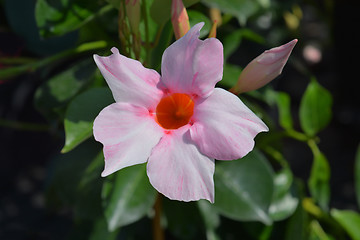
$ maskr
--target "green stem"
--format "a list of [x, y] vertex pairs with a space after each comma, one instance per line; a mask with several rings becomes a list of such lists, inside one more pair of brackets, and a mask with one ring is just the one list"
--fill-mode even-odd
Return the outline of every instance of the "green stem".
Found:
[[76, 54], [80, 54], [84, 52], [91, 51], [98, 49], [105, 48], [108, 44], [104, 41], [98, 41], [94, 42], [91, 42], [82, 44], [79, 46], [73, 49], [67, 50], [41, 60], [29, 63], [24, 65], [13, 67], [7, 68], [0, 70], [0, 79], [8, 79], [16, 76], [26, 72], [31, 72], [36, 70], [46, 65], [56, 61]]
[[150, 62], [150, 45], [151, 47], [149, 36], [149, 26], [148, 16], [147, 12], [146, 1], [142, 1], [141, 8], [142, 6], [142, 13], [144, 18], [145, 30], [145, 44], [146, 56], [145, 63], [149, 64]]

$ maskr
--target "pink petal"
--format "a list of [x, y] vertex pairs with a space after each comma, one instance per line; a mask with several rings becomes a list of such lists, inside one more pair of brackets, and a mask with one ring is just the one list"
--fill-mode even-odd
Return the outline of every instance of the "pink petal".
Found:
[[103, 109], [94, 121], [93, 131], [95, 139], [104, 145], [105, 168], [101, 176], [106, 176], [125, 167], [146, 162], [151, 153], [152, 148], [158, 143], [163, 133], [162, 129], [154, 120], [146, 108], [126, 103], [114, 103]]
[[157, 104], [162, 96], [162, 91], [157, 88], [157, 85], [160, 79], [160, 75], [156, 71], [146, 68], [138, 61], [126, 57], [120, 54], [117, 48], [113, 48], [110, 50], [114, 53], [107, 57], [101, 57], [97, 55], [94, 55], [94, 59], [97, 65], [108, 84], [112, 92], [116, 102], [126, 102], [147, 107], [148, 109], [155, 110]]
[[186, 93], [191, 95], [194, 94], [205, 97], [211, 94], [216, 83], [222, 79], [223, 65], [223, 47], [220, 41], [214, 38], [207, 39], [203, 41], [198, 39], [200, 30], [204, 23], [200, 23], [191, 28], [190, 30], [186, 35], [175, 42], [166, 49], [163, 55], [162, 62], [162, 82], [169, 91], [172, 92]]
[[254, 138], [259, 132], [268, 131], [267, 127], [251, 110], [246, 107], [238, 97], [220, 88], [215, 88], [213, 93], [209, 97], [202, 101], [198, 102], [195, 106], [193, 119], [194, 123], [190, 129], [191, 138], [199, 148], [202, 153], [212, 158], [223, 160], [229, 160], [241, 158], [253, 149], [254, 145]]
[[202, 199], [206, 199], [214, 203], [214, 186], [213, 177], [215, 165], [214, 160], [200, 153], [196, 146], [192, 142], [190, 138], [187, 126], [170, 132], [171, 133], [165, 135], [154, 149], [148, 161], [147, 172], [149, 179], [155, 189], [167, 197], [174, 200], [191, 201]]
[[266, 51], [260, 55], [247, 65], [242, 72], [239, 78], [236, 88], [233, 92], [240, 93], [255, 90], [265, 85], [276, 77], [281, 74], [282, 70], [288, 59], [294, 47], [298, 40], [296, 39], [286, 44]]

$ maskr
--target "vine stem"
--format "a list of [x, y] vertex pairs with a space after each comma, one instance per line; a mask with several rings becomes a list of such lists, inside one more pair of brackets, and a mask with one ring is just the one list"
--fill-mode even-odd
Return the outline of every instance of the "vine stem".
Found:
[[161, 225], [162, 206], [162, 196], [159, 194], [158, 193], [156, 201], [154, 205], [155, 215], [153, 219], [153, 239], [156, 240], [164, 240], [165, 238], [163, 229]]

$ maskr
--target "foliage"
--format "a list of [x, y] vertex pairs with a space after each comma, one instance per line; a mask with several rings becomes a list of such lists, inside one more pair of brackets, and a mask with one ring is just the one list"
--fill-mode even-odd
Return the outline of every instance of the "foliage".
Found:
[[[103, 161], [101, 147], [92, 138], [92, 124], [99, 111], [113, 101], [111, 93], [92, 60], [91, 54], [107, 55], [111, 46], [117, 46], [123, 54], [141, 61], [145, 66], [159, 70], [162, 52], [173, 41], [169, 1], [155, 0], [141, 2], [140, 43], [140, 55], [136, 46], [137, 40], [127, 18], [124, 19], [124, 25], [118, 24], [125, 0], [94, 1], [74, 0], [37, 0], [35, 8], [35, 17], [40, 36], [47, 41], [54, 39], [67, 39], [70, 35], [76, 39], [63, 49], [49, 55], [20, 64], [10, 64], [8, 68], [0, 69], [0, 79], [10, 79], [25, 73], [38, 71], [44, 80], [37, 89], [34, 98], [35, 107], [51, 122], [64, 126], [65, 144], [61, 153], [52, 160], [50, 175], [47, 185], [47, 197], [50, 206], [55, 208], [70, 207], [78, 223], [88, 221], [93, 230], [79, 233], [85, 239], [120, 239], [132, 239], [149, 235], [150, 227], [145, 227], [155, 215], [153, 207], [158, 195], [149, 183], [144, 164], [126, 168], [105, 179], [100, 178]], [[303, 93], [298, 114], [292, 111], [292, 98], [288, 93], [276, 90], [270, 85], [263, 88], [240, 96], [270, 127], [270, 132], [257, 137], [255, 150], [242, 159], [229, 162], [217, 162], [215, 176], [216, 199], [214, 205], [204, 201], [193, 203], [174, 202], [167, 199], [163, 199], [162, 222], [166, 234], [177, 239], [278, 239], [348, 239], [359, 240], [360, 216], [356, 211], [331, 209], [330, 176], [331, 171], [327, 158], [319, 147], [319, 133], [330, 124], [332, 113], [332, 96], [310, 73], [307, 87]], [[191, 26], [201, 21], [206, 23], [200, 37], [206, 37], [211, 29], [212, 19], [208, 12], [208, 8], [218, 8], [222, 14], [222, 24], [218, 26], [218, 37], [224, 45], [224, 77], [218, 86], [228, 89], [235, 85], [243, 67], [232, 60], [237, 58], [238, 50], [244, 41], [264, 49], [273, 46], [274, 41], [265, 45], [271, 37], [269, 31], [260, 31], [254, 26], [257, 19], [269, 13], [274, 16], [271, 24], [282, 19], [282, 15], [277, 13], [293, 12], [292, 7], [299, 7], [293, 0], [291, 5], [272, 0], [212, 0], [192, 1], [185, 1]], [[312, 167], [306, 184], [295, 176], [284, 154], [284, 144], [289, 138], [309, 147], [313, 155]], [[284, 23], [277, 39], [283, 41], [291, 37], [302, 38]], [[358, 149], [355, 172], [356, 194], [360, 203], [360, 154]], [[144, 229], [145, 233], [136, 232], [136, 228]], [[269, 115], [276, 110], [277, 116]]]

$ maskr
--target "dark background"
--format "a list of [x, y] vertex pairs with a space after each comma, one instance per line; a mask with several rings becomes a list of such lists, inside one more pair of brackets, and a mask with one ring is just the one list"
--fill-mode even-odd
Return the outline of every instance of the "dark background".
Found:
[[[62, 239], [66, 236], [72, 221], [70, 211], [64, 208], [62, 212], [53, 212], [47, 208], [44, 196], [48, 168], [51, 157], [59, 153], [64, 143], [64, 136], [60, 126], [48, 122], [33, 106], [34, 90], [42, 83], [40, 73], [34, 72], [8, 80], [0, 79], [0, 120], [34, 123], [45, 126], [47, 130], [32, 131], [22, 130], [18, 125], [6, 126], [8, 122], [0, 121], [0, 239]], [[354, 159], [359, 140], [360, 126], [359, 95], [359, 86], [360, 48], [357, 36], [360, 21], [359, 6], [355, 1], [334, 1], [335, 5], [332, 12], [322, 12], [324, 2], [320, 1], [310, 7], [303, 7], [304, 17], [300, 26], [301, 36], [292, 56], [302, 61], [323, 86], [329, 90], [333, 96], [333, 118], [328, 128], [320, 133], [320, 148], [328, 158], [331, 168], [331, 207], [351, 209], [357, 210], [354, 189]], [[71, 34], [60, 40], [43, 41], [38, 37], [31, 9], [35, 1], [27, 1], [29, 6], [23, 5], [17, 10], [24, 13], [17, 23], [9, 14], [9, 7], [17, 1], [0, 1], [0, 57], [29, 56], [45, 56], [66, 48], [73, 43]], [[285, 91], [291, 95], [294, 119], [298, 119], [297, 114], [301, 97], [308, 83], [308, 78], [300, 73], [291, 61], [285, 68], [283, 74], [272, 83], [275, 89]], [[312, 154], [306, 145], [288, 139], [285, 143], [285, 156], [289, 161], [295, 175], [305, 180], [309, 177], [312, 160]], [[245, 58], [239, 64], [243, 65], [266, 49], [245, 40], [239, 50]], [[323, 59], [317, 63], [307, 62], [303, 55], [304, 46], [310, 42], [316, 42], [321, 50]], [[23, 24], [22, 31], [13, 27]], [[40, 45], [41, 50], [33, 51]]]

